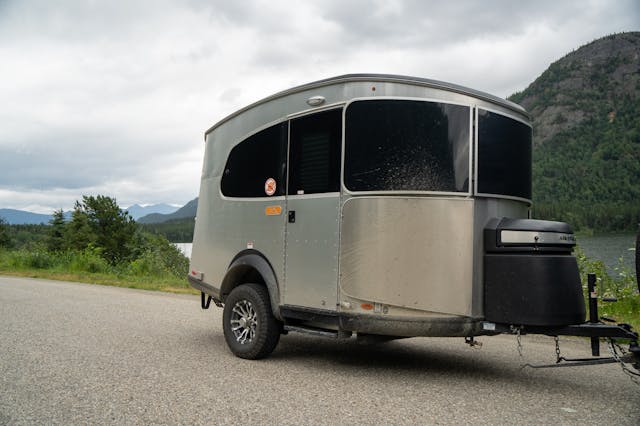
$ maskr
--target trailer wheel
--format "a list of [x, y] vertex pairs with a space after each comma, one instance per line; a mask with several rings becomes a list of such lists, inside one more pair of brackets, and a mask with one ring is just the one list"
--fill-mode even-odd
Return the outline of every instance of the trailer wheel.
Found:
[[244, 284], [233, 289], [225, 302], [223, 314], [223, 328], [225, 339], [231, 351], [238, 357], [248, 359], [258, 359], [269, 355], [275, 348], [279, 340], [282, 328], [280, 323], [272, 314], [268, 292], [265, 287], [257, 284]]

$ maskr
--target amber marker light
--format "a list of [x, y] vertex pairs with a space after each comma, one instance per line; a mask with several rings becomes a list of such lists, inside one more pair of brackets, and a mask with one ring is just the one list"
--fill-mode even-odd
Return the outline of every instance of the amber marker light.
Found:
[[275, 205], [277, 206], [267, 206], [265, 209], [265, 214], [268, 216], [280, 215], [282, 210], [281, 206]]
[[368, 303], [363, 303], [362, 305], [361, 303], [361, 308], [365, 310], [373, 310], [374, 308], [374, 306], [372, 304]]

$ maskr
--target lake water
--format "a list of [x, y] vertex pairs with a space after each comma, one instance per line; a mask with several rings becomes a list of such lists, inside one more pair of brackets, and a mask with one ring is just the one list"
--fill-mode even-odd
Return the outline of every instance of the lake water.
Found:
[[618, 259], [622, 258], [625, 265], [634, 270], [635, 268], [635, 244], [636, 234], [632, 233], [624, 233], [620, 234], [605, 234], [590, 236], [576, 236], [578, 244], [589, 258], [600, 259], [606, 264], [609, 270], [618, 265]]
[[185, 256], [189, 258], [191, 257], [192, 249], [192, 243], [174, 243], [174, 244]]
[[[630, 233], [624, 233], [622, 234], [606, 234], [590, 236], [577, 236], [577, 240], [578, 244], [588, 257], [603, 260], [607, 266], [609, 270], [618, 264], [618, 259], [622, 258], [625, 265], [634, 270], [635, 266], [635, 242], [636, 234]], [[191, 258], [192, 247], [192, 243], [174, 243], [187, 257]]]

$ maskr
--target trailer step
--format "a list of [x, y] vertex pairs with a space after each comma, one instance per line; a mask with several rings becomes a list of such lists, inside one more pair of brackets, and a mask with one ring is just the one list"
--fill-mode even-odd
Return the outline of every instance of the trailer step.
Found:
[[332, 338], [336, 338], [341, 337], [339, 332], [334, 330], [330, 330], [319, 328], [306, 326], [292, 325], [284, 325], [284, 330], [291, 331], [308, 334], [318, 336]]

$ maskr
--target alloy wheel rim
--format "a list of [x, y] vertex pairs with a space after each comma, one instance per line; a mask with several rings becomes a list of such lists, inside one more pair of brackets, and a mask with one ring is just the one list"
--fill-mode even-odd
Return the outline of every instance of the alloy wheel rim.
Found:
[[257, 318], [257, 314], [251, 302], [245, 300], [241, 300], [236, 302], [232, 309], [230, 321], [231, 325], [231, 329], [237, 342], [241, 344], [249, 344], [254, 340], [258, 323]]

